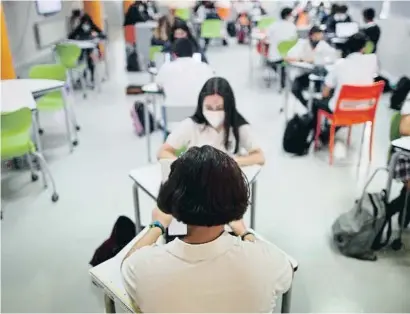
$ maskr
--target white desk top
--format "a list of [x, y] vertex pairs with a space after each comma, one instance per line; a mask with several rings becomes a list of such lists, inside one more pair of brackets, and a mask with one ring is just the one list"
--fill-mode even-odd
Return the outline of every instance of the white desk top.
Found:
[[18, 110], [24, 107], [28, 107], [32, 110], [36, 108], [36, 104], [33, 98], [42, 94], [43, 93], [57, 89], [61, 89], [65, 86], [65, 82], [63, 81], [43, 79], [13, 79], [9, 80], [0, 80], [1, 98], [1, 108], [2, 112], [10, 112]]
[[153, 82], [145, 85], [141, 88], [143, 92], [148, 93], [160, 93], [160, 89], [158, 85], [154, 82]]
[[67, 40], [62, 43], [64, 43], [77, 45], [79, 48], [84, 49], [92, 49], [96, 48], [100, 40], [97, 38], [98, 39], [90, 40]]
[[346, 42], [347, 40], [347, 38], [336, 37], [332, 37], [334, 38], [331, 38], [331, 42], [335, 44], [342, 44]]
[[154, 76], [158, 74], [158, 69], [155, 67], [150, 67], [149, 66], [148, 71], [151, 75], [155, 75]]
[[158, 23], [157, 21], [148, 21], [144, 22], [136, 23], [135, 26], [137, 28], [150, 28], [152, 29], [157, 27]]
[[[92, 268], [89, 272], [92, 278], [104, 291], [108, 295], [115, 301], [119, 303], [124, 311], [135, 312], [133, 305], [124, 287], [120, 270], [120, 267], [123, 259], [127, 253], [136, 242], [148, 231], [148, 226], [139, 234], [122, 250], [113, 258], [97, 266]], [[295, 259], [283, 252], [288, 258], [293, 268], [294, 272], [296, 272], [298, 268], [298, 263]], [[163, 239], [161, 236], [156, 244], [164, 244]], [[267, 241], [259, 235], [255, 233], [256, 236], [263, 241]]]
[[395, 147], [403, 150], [408, 151], [410, 152], [410, 136], [405, 136], [407, 137], [402, 137], [391, 142], [391, 145]]

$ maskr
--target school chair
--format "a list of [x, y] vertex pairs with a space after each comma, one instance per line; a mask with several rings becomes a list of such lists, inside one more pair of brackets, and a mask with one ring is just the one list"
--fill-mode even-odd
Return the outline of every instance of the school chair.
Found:
[[158, 54], [162, 52], [163, 48], [163, 46], [159, 45], [152, 45], [154, 46], [150, 46], [149, 55], [149, 61], [151, 62], [155, 62], [156, 53], [157, 54]]
[[38, 176], [35, 172], [32, 159], [34, 155], [40, 162], [40, 169], [43, 177], [44, 187], [47, 188], [47, 180], [46, 175], [49, 176], [52, 186], [52, 201], [54, 202], [58, 201], [59, 197], [57, 193], [55, 183], [49, 168], [42, 154], [36, 151], [36, 145], [31, 141], [32, 119], [32, 114], [30, 108], [23, 108], [17, 111], [1, 114], [1, 160], [7, 160], [19, 157], [26, 157], [31, 171], [31, 178], [33, 182], [38, 180]]
[[[277, 47], [279, 53], [282, 59], [283, 60], [286, 58], [289, 52], [296, 44], [298, 40], [298, 38], [294, 38], [296, 39], [287, 40], [280, 42]], [[282, 79], [282, 68], [286, 66], [285, 61], [283, 61], [282, 62], [279, 68], [280, 78], [279, 85]], [[279, 87], [281, 87], [280, 84]]]
[[79, 72], [79, 79], [83, 93], [83, 97], [86, 98], [87, 96], [86, 87], [86, 83], [83, 74], [86, 69], [86, 62], [80, 62], [81, 50], [78, 46], [74, 44], [65, 43], [57, 44], [55, 48], [59, 63], [60, 63], [66, 68], [69, 79], [70, 87], [72, 82], [74, 72]]
[[371, 40], [367, 41], [363, 51], [364, 54], [372, 54], [374, 50], [374, 44]]
[[378, 103], [382, 94], [384, 86], [384, 82], [379, 82], [368, 86], [357, 86], [343, 85], [336, 103], [335, 111], [333, 113], [329, 113], [323, 110], [318, 110], [317, 122], [315, 136], [315, 149], [317, 149], [319, 144], [319, 138], [321, 130], [321, 121], [323, 117], [330, 120], [329, 162], [329, 164], [333, 165], [333, 156], [335, 137], [335, 131], [337, 126], [348, 126], [349, 128], [347, 143], [350, 146], [351, 130], [352, 126], [356, 124], [361, 124], [371, 122], [371, 128], [369, 146], [369, 163], [372, 159], [372, 152], [374, 125], [375, 115]]
[[208, 19], [203, 22], [201, 26], [201, 36], [199, 37], [206, 39], [214, 39], [218, 38], [222, 39], [222, 37], [223, 21], [222, 21], [218, 19]]
[[178, 8], [176, 9], [175, 10], [175, 16], [183, 20], [184, 21], [188, 21], [190, 18], [191, 13], [189, 8]]
[[[70, 121], [75, 129], [75, 133], [80, 130], [80, 126], [77, 123], [73, 109], [71, 107], [71, 114], [66, 102], [65, 91], [61, 90], [48, 92], [36, 100], [37, 110], [36, 114], [40, 111], [55, 111], [64, 110], [67, 136], [70, 147], [78, 145], [77, 135], [74, 140], [72, 144], [71, 142]], [[42, 64], [31, 67], [29, 74], [29, 78], [34, 79], [49, 79], [67, 82], [67, 73], [65, 67], [59, 64]], [[39, 125], [39, 133], [41, 134], [44, 132]]]
[[258, 29], [263, 31], [264, 30], [265, 30], [272, 24], [276, 21], [276, 19], [272, 17], [267, 17], [263, 16], [265, 17], [260, 17], [262, 18], [258, 21], [257, 26]]
[[[400, 130], [401, 113], [399, 112], [395, 112], [391, 119], [390, 128], [389, 138], [391, 142], [401, 137]], [[390, 145], [388, 153], [388, 157], [387, 160], [390, 160], [391, 157], [393, 152], [393, 147]]]

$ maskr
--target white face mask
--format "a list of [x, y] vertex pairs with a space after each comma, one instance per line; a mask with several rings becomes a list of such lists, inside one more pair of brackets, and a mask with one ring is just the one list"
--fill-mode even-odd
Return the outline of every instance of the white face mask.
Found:
[[83, 31], [86, 32], [90, 31], [91, 30], [91, 26], [87, 23], [84, 23], [82, 26]]
[[225, 119], [225, 112], [223, 111], [216, 111], [204, 110], [203, 112], [204, 116], [208, 122], [213, 128], [217, 128], [221, 126], [223, 123]]

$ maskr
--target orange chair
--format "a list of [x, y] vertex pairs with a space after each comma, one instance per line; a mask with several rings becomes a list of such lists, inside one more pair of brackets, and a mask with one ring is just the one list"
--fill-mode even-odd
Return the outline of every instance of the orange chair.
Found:
[[230, 8], [218, 7], [217, 8], [217, 13], [220, 18], [225, 21], [230, 17]]
[[336, 126], [348, 126], [349, 130], [347, 144], [350, 145], [351, 127], [356, 124], [360, 124], [368, 122], [372, 122], [369, 149], [369, 161], [372, 161], [372, 152], [374, 125], [375, 114], [378, 103], [383, 91], [384, 86], [384, 82], [381, 81], [369, 86], [355, 86], [343, 85], [339, 95], [334, 113], [329, 113], [323, 110], [318, 110], [317, 122], [315, 136], [315, 149], [319, 148], [318, 147], [319, 136], [321, 131], [321, 119], [324, 117], [331, 121], [329, 148], [329, 164], [333, 165], [333, 156], [335, 133]]
[[126, 25], [128, 26], [124, 26], [124, 32], [125, 42], [130, 45], [134, 45], [136, 42], [136, 33], [134, 25]]

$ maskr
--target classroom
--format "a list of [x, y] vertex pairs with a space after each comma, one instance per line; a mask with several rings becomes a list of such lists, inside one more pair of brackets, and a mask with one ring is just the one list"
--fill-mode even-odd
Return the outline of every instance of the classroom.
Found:
[[410, 1], [299, 1], [231, 0], [209, 1], [179, 0], [136, 1], [122, 0], [5, 0], [1, 2], [1, 140], [2, 162], [1, 185], [1, 308], [4, 313], [193, 312], [223, 313], [244, 312], [308, 313], [315, 312], [410, 313], [410, 263], [410, 79]]

